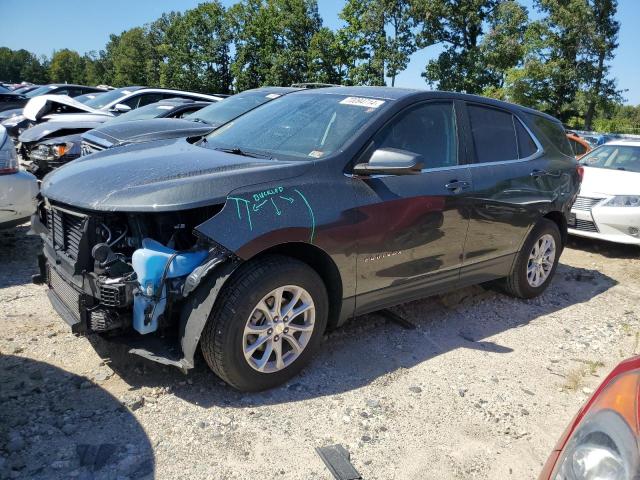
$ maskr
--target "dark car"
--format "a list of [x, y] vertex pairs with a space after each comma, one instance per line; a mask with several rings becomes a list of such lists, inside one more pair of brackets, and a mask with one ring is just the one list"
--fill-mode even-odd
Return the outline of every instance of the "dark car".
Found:
[[25, 85], [18, 87], [13, 90], [14, 93], [25, 94], [36, 89], [40, 87], [42, 85]]
[[43, 180], [40, 203], [31, 223], [45, 241], [40, 273], [34, 280], [48, 283], [51, 304], [76, 334], [107, 333], [131, 344], [131, 353], [185, 370], [193, 367], [197, 348], [218, 377], [241, 391], [270, 388], [291, 378], [308, 362], [327, 328], [333, 328], [358, 315], [474, 283], [499, 281], [507, 293], [524, 299], [540, 295], [551, 283], [567, 234], [567, 217], [580, 185], [580, 171], [559, 121], [531, 109], [471, 95], [374, 87], [342, 87], [294, 92], [246, 113], [197, 142], [175, 139], [125, 146], [81, 158], [51, 173]]
[[[12, 91], [5, 87], [0, 86], [0, 112], [11, 110], [18, 108], [24, 105], [28, 99], [24, 94], [17, 93]], [[0, 118], [6, 118], [1, 116], [2, 114], [0, 113]]]
[[23, 160], [32, 162], [26, 168], [37, 177], [41, 178], [53, 169], [81, 156], [81, 138], [82, 132], [102, 125], [120, 127], [128, 131], [136, 128], [138, 122], [154, 118], [179, 118], [197, 111], [211, 104], [211, 102], [181, 98], [172, 98], [138, 108], [116, 117], [112, 117], [103, 123], [92, 121], [51, 121], [39, 124], [24, 131], [20, 136], [20, 152]]
[[[54, 95], [66, 95], [70, 97], [76, 97], [85, 94], [95, 92], [104, 92], [105, 90], [100, 88], [80, 85], [68, 84], [47, 84], [34, 89], [24, 94], [11, 93], [7, 94], [12, 96], [7, 102], [2, 102], [2, 95], [6, 95], [0, 92], [0, 121], [4, 120], [12, 116], [21, 114], [21, 108], [25, 106], [29, 99], [45, 94]], [[9, 110], [20, 109], [20, 112], [9, 111]]]
[[267, 102], [286, 94], [300, 90], [300, 88], [280, 87], [262, 87], [241, 92], [226, 99], [222, 102], [218, 102], [180, 119], [162, 120], [148, 120], [131, 125], [109, 123], [82, 134], [83, 144], [83, 155], [89, 154], [109, 148], [126, 144], [147, 142], [155, 140], [186, 137], [198, 137], [208, 134], [214, 129]]

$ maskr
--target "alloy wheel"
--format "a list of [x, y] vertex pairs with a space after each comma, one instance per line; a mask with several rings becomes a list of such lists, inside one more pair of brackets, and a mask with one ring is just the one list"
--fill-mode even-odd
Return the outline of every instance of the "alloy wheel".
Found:
[[242, 346], [245, 359], [252, 368], [262, 373], [274, 373], [282, 370], [295, 361], [302, 353], [307, 346], [313, 334], [315, 319], [315, 307], [312, 296], [303, 288], [293, 285], [286, 285], [273, 290], [262, 298], [254, 308], [245, 325], [242, 341]]
[[527, 280], [530, 286], [536, 288], [541, 286], [549, 277], [553, 268], [556, 256], [556, 244], [552, 235], [548, 234], [544, 234], [535, 242], [529, 256], [527, 267]]

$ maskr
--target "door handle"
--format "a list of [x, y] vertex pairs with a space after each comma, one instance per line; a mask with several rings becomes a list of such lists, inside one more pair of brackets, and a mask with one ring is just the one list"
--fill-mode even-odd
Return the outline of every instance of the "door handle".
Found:
[[544, 176], [552, 175], [550, 173], [544, 170], [534, 169], [530, 174], [531, 177], [538, 178]]
[[445, 188], [448, 190], [455, 192], [463, 190], [470, 188], [471, 184], [470, 183], [465, 181], [451, 180], [449, 183], [445, 184]]

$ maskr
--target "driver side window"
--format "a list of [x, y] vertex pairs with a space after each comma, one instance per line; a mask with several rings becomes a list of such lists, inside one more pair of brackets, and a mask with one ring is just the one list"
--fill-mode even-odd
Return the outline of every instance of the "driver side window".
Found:
[[454, 166], [458, 164], [457, 138], [454, 107], [452, 102], [430, 102], [412, 107], [401, 113], [381, 130], [374, 139], [375, 148], [392, 148], [399, 149], [422, 155], [425, 169], [448, 167]]

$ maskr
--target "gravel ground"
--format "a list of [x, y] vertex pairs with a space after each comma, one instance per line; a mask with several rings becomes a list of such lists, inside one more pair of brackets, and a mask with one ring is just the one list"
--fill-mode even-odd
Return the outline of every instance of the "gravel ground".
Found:
[[75, 338], [49, 306], [45, 287], [29, 284], [40, 242], [21, 227], [16, 232], [0, 234], [0, 478], [313, 479], [332, 479], [314, 448], [337, 443], [344, 445], [364, 479], [535, 479], [555, 441], [581, 404], [615, 364], [640, 350], [640, 249], [574, 239], [564, 253], [553, 284], [542, 297], [527, 302], [477, 287], [393, 308], [418, 327], [407, 331], [377, 315], [361, 316], [329, 335], [312, 365], [288, 385], [261, 394], [240, 394], [223, 385], [202, 363], [186, 377], [177, 370], [140, 360], [99, 338]]

